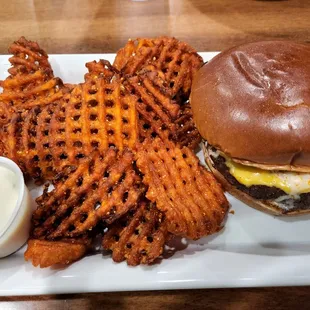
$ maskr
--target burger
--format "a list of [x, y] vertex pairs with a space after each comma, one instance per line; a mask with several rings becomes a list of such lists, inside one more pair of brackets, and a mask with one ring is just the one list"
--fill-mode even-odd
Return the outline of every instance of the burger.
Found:
[[219, 54], [199, 70], [193, 82], [190, 100], [196, 125], [204, 140], [203, 147], [206, 164], [229, 193], [249, 205], [276, 215], [290, 215], [310, 213], [310, 45], [285, 41], [261, 41], [235, 47]]

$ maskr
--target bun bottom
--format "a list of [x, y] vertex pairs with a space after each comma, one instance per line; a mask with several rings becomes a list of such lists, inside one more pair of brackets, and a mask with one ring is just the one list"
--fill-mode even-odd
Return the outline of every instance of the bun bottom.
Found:
[[226, 179], [213, 165], [212, 159], [211, 159], [207, 150], [204, 143], [203, 143], [202, 147], [206, 163], [209, 170], [213, 173], [216, 178], [222, 185], [225, 191], [229, 193], [239, 200], [243, 202], [251, 207], [269, 214], [279, 216], [292, 216], [308, 214], [310, 213], [310, 209], [298, 209], [288, 210], [282, 207], [277, 203], [273, 201], [269, 200], [260, 200], [256, 199], [245, 193], [229, 183]]

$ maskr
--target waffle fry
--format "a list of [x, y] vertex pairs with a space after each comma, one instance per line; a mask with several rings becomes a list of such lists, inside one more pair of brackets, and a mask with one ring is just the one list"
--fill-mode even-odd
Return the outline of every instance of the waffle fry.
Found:
[[190, 106], [188, 103], [180, 106], [180, 111], [178, 117], [175, 121], [176, 129], [175, 135], [173, 141], [178, 145], [182, 147], [185, 146], [191, 149], [191, 150], [195, 150], [198, 146], [202, 139], [200, 134], [194, 123], [192, 115], [192, 111]]
[[171, 100], [169, 95], [166, 95], [164, 88], [158, 88], [154, 81], [153, 76], [144, 75], [142, 76], [136, 76], [129, 78], [127, 86], [135, 95], [137, 99], [136, 108], [139, 114], [139, 119], [138, 123], [139, 129], [140, 140], [150, 137], [158, 136], [165, 141], [168, 140], [174, 136], [176, 128], [173, 120], [178, 116], [179, 106]]
[[61, 102], [33, 108], [22, 112], [15, 113], [9, 124], [0, 130], [3, 143], [8, 145], [2, 151], [3, 155], [8, 157], [20, 165], [25, 173], [38, 181], [45, 179], [49, 180], [55, 175], [55, 171], [60, 171], [64, 166], [76, 164], [83, 158], [87, 156], [96, 149], [102, 153], [112, 146], [121, 151], [125, 148], [134, 148], [138, 135], [137, 115], [135, 107], [136, 103], [136, 98], [121, 86], [120, 78], [115, 78], [112, 83], [102, 78], [98, 78], [74, 87], [69, 97], [63, 97]]
[[[14, 88], [10, 88], [4, 80], [3, 87], [6, 87], [7, 91], [4, 91], [0, 96], [0, 100], [4, 102], [9, 103], [21, 109], [28, 109], [37, 106], [42, 106], [47, 105], [61, 99], [64, 95], [64, 88], [62, 81], [58, 78], [54, 78], [48, 81], [36, 86], [30, 89], [20, 91], [16, 91]], [[24, 83], [26, 79], [22, 80], [22, 77], [16, 77], [16, 83]], [[43, 77], [40, 73], [38, 76], [43, 79]], [[32, 74], [36, 76], [36, 73]]]
[[139, 146], [137, 154], [137, 166], [144, 175], [143, 181], [148, 187], [147, 198], [156, 204], [157, 208], [164, 213], [167, 218], [168, 229], [171, 233], [192, 239], [198, 239], [202, 237], [216, 232], [221, 228], [221, 224], [228, 210], [228, 203], [224, 195], [220, 186], [212, 175], [203, 167], [199, 165], [199, 160], [189, 149], [185, 147], [181, 149], [177, 147], [172, 143], [164, 144], [158, 137], [154, 141], [146, 140]]
[[43, 193], [36, 201], [38, 206], [33, 214], [31, 232], [25, 259], [42, 268], [58, 264], [69, 264], [79, 259], [91, 250], [93, 240], [104, 233], [102, 242], [103, 248], [112, 252], [112, 257], [115, 262], [127, 261], [127, 265], [151, 264], [162, 254], [167, 240], [174, 235], [195, 239], [219, 231], [228, 209], [228, 203], [220, 186], [209, 172], [199, 165], [199, 160], [190, 149], [195, 149], [201, 138], [193, 122], [190, 106], [187, 102], [193, 77], [202, 64], [202, 59], [190, 46], [173, 38], [163, 37], [130, 41], [117, 54], [113, 67], [108, 61], [102, 60], [86, 63], [88, 71], [84, 77], [85, 82], [77, 85], [65, 84], [58, 78], [54, 77], [47, 55], [37, 44], [22, 37], [10, 46], [9, 52], [13, 54], [8, 78], [0, 82], [4, 92], [0, 95], [0, 154], [14, 160], [24, 172], [38, 182], [52, 181], [53, 189], [46, 183]]
[[122, 88], [119, 78], [115, 78], [113, 82], [108, 82], [102, 78], [97, 78], [86, 82], [75, 87], [71, 94], [69, 102], [58, 106], [51, 120], [51, 132], [50, 147], [51, 145], [54, 161], [54, 165], [60, 169], [66, 165], [75, 163], [80, 159], [90, 154], [92, 150], [97, 149], [101, 152], [106, 151], [108, 147], [115, 146], [121, 151], [126, 147], [133, 148], [136, 142], [138, 133], [137, 122], [137, 116], [135, 106], [135, 98]]
[[46, 77], [53, 78], [53, 72], [51, 67], [48, 61], [48, 56], [44, 50], [35, 42], [29, 41], [24, 38], [26, 37], [22, 37], [10, 46], [8, 51], [13, 55], [9, 60], [13, 67], [8, 70], [11, 75], [14, 76], [18, 74], [33, 73], [40, 70], [45, 73]]
[[64, 265], [68, 265], [78, 260], [84, 256], [88, 250], [89, 242], [82, 239], [70, 239], [58, 241], [51, 241], [43, 240], [29, 239], [27, 249], [24, 255], [26, 261], [31, 260], [34, 267], [40, 266], [40, 268], [44, 268], [59, 264]]
[[[0, 128], [9, 123], [12, 118], [14, 113], [15, 113], [15, 109], [4, 102], [1, 102], [0, 100]], [[1, 135], [0, 138], [1, 140]]]
[[[23, 172], [35, 178], [40, 177], [35, 170], [37, 169], [37, 160], [33, 161], [33, 165], [29, 171], [28, 171], [27, 163], [29, 163], [31, 156], [36, 159], [35, 155], [36, 155], [35, 151], [27, 153], [28, 147], [32, 147], [34, 144], [34, 136], [27, 133], [33, 132], [34, 123], [36, 122], [37, 111], [33, 110], [26, 115], [22, 113], [14, 113], [9, 123], [1, 129], [1, 137], [4, 148], [3, 152], [1, 155], [9, 158], [17, 163]], [[24, 149], [24, 145], [26, 145], [26, 149]]]
[[150, 264], [161, 255], [168, 235], [162, 213], [148, 202], [143, 201], [136, 210], [127, 214], [112, 224], [108, 229], [107, 233], [104, 235], [102, 244], [104, 249], [112, 251], [112, 257], [115, 262], [120, 262], [126, 260], [128, 265], [133, 266], [140, 264]]
[[97, 62], [97, 61], [88, 62], [85, 66], [86, 66], [89, 72], [85, 74], [85, 81], [92, 80], [93, 80], [99, 77], [107, 79], [109, 82], [116, 74], [120, 73], [111, 65], [109, 61], [103, 60], [102, 59]]
[[139, 197], [144, 191], [144, 187], [141, 183], [141, 180], [133, 168], [133, 154], [128, 150], [123, 153], [118, 155], [116, 149], [110, 149], [102, 156], [97, 152], [86, 158], [80, 162], [78, 167], [69, 166], [61, 173], [57, 176], [54, 184], [55, 189], [50, 192], [44, 191], [43, 195], [37, 199], [38, 208], [33, 214], [33, 230], [32, 235], [35, 239], [44, 237], [49, 240], [61, 237], [76, 237], [95, 227], [98, 222], [102, 220], [111, 223], [131, 209], [135, 208]]
[[158, 136], [164, 141], [171, 140], [181, 146], [187, 146], [191, 149], [195, 149], [201, 141], [201, 137], [193, 122], [191, 109], [188, 103], [179, 106], [175, 101], [171, 99], [171, 94], [165, 83], [157, 73], [151, 72], [146, 72], [130, 78], [129, 78], [125, 84], [130, 91], [137, 97], [137, 102], [136, 107], [139, 114], [139, 118], [138, 122], [140, 141], [142, 141], [146, 138], [153, 138]]
[[48, 57], [44, 50], [42, 50], [36, 42], [29, 41], [22, 37], [17, 41], [15, 42], [9, 47], [9, 52], [14, 55], [9, 60], [12, 66], [8, 71], [10, 75], [5, 80], [0, 82], [3, 92], [0, 96], [0, 101], [4, 102], [7, 104], [15, 106], [21, 109], [28, 109], [35, 106], [42, 106], [56, 101], [62, 98], [64, 94], [68, 91], [59, 78], [54, 78], [52, 69], [48, 61]]
[[164, 37], [157, 37], [159, 38], [151, 39], [141, 38], [134, 41], [130, 40], [128, 42], [123, 49], [119, 50], [114, 61], [114, 66], [124, 74], [127, 75], [131, 75], [136, 74], [145, 69], [152, 71], [160, 70], [164, 74], [165, 80], [169, 85], [173, 97], [177, 95], [185, 98], [189, 98], [190, 89], [194, 74], [196, 73], [203, 63], [202, 59], [195, 50], [185, 43], [181, 42], [174, 38]]
[[48, 179], [54, 176], [54, 171], [51, 150], [49, 146], [49, 140], [50, 136], [49, 127], [49, 123], [55, 107], [55, 105], [49, 105], [41, 107], [36, 107], [26, 111], [15, 113], [9, 123], [0, 130], [2, 134], [0, 135], [4, 148], [2, 154], [16, 162], [21, 168], [24, 173], [39, 182], [44, 179]]

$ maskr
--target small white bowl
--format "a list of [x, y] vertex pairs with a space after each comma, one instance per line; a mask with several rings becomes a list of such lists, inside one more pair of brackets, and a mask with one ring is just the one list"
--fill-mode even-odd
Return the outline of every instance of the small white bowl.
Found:
[[[25, 184], [23, 174], [19, 167], [11, 160], [4, 157], [0, 157], [0, 166], [7, 168], [15, 174], [17, 178], [18, 186], [18, 197], [16, 205], [6, 226], [1, 229], [0, 227], [0, 258], [5, 257], [15, 252], [24, 245], [27, 240], [29, 236], [32, 212], [34, 211], [35, 204], [30, 194], [28, 189]], [[0, 204], [5, 204], [5, 201], [1, 201]]]

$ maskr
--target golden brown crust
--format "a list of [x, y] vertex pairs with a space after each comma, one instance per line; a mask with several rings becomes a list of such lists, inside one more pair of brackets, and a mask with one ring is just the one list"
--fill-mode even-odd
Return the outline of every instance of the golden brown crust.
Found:
[[90, 154], [89, 158], [80, 161], [78, 167], [70, 166], [64, 169], [57, 177], [54, 183], [54, 189], [50, 192], [45, 191], [36, 201], [38, 206], [32, 217], [33, 228], [31, 235], [35, 238], [45, 238], [51, 240], [62, 237], [74, 237], [79, 236], [94, 228], [98, 222], [104, 220], [109, 224], [130, 210], [135, 208], [139, 198], [144, 191], [144, 186], [141, 186], [141, 180], [133, 168], [133, 154], [127, 150], [120, 154], [114, 149], [109, 149], [106, 153], [100, 154], [97, 152]]
[[153, 136], [154, 134], [159, 136], [165, 141], [175, 136], [175, 126], [174, 121], [178, 114], [179, 109], [179, 105], [174, 102], [169, 94], [167, 94], [164, 87], [158, 88], [154, 80], [154, 76], [145, 75], [135, 76], [128, 79], [127, 88], [135, 94], [137, 104], [136, 105], [137, 112], [139, 113], [139, 118], [138, 122], [140, 141], [146, 138]]
[[193, 122], [191, 109], [188, 103], [179, 104], [177, 101], [172, 99], [171, 92], [159, 73], [145, 71], [145, 72], [132, 77], [128, 78], [125, 84], [129, 91], [133, 93], [137, 97], [136, 106], [139, 116], [138, 122], [140, 142], [147, 138], [153, 138], [158, 136], [164, 141], [173, 141], [180, 146], [186, 146], [193, 150], [197, 147], [201, 139], [201, 137]]
[[50, 127], [51, 133], [50, 144], [55, 165], [59, 169], [65, 165], [77, 163], [80, 158], [87, 156], [96, 148], [101, 152], [106, 151], [108, 147], [113, 146], [117, 148], [121, 151], [125, 148], [134, 148], [138, 135], [137, 113], [135, 107], [137, 99], [123, 88], [122, 83], [119, 77], [115, 76], [114, 81], [108, 81], [103, 77], [89, 79], [84, 83], [75, 87], [72, 92], [68, 102], [64, 102], [63, 105], [57, 107], [51, 118]]
[[50, 137], [49, 122], [55, 108], [55, 105], [48, 105], [40, 107], [36, 107], [23, 112], [15, 112], [12, 116], [9, 123], [1, 129], [2, 133], [1, 138], [4, 146], [3, 155], [11, 159], [17, 163], [25, 174], [30, 176], [36, 180], [49, 179], [53, 177], [55, 172], [52, 160], [51, 150], [49, 146]]
[[48, 61], [48, 57], [44, 50], [42, 50], [36, 42], [29, 41], [22, 37], [10, 46], [9, 51], [13, 55], [9, 60], [12, 66], [8, 71], [10, 74], [5, 80], [0, 82], [1, 87], [3, 87], [3, 93], [0, 94], [0, 100], [10, 106], [14, 106], [19, 109], [28, 109], [37, 106], [43, 106], [61, 99], [68, 90], [63, 84], [61, 79], [54, 77], [52, 69]]
[[11, 44], [8, 50], [13, 56], [9, 60], [13, 67], [8, 70], [11, 75], [15, 75], [21, 73], [32, 73], [39, 70], [43, 71], [48, 77], [53, 77], [53, 72], [51, 67], [48, 61], [48, 56], [46, 52], [42, 49], [40, 47], [37, 42], [29, 41], [23, 37]]
[[147, 139], [138, 147], [137, 158], [137, 165], [140, 171], [144, 174], [143, 181], [148, 187], [146, 197], [153, 202], [156, 202], [157, 208], [163, 212], [167, 219], [168, 231], [174, 234], [186, 237], [192, 239], [198, 239], [204, 236], [217, 232], [220, 228], [228, 209], [228, 203], [219, 184], [215, 179], [212, 174], [199, 164], [199, 160], [192, 151], [185, 147], [181, 149], [177, 147], [172, 143], [166, 145], [158, 138], [152, 141]]
[[95, 149], [104, 152], [112, 145], [121, 151], [127, 148], [133, 149], [138, 138], [138, 119], [136, 109], [136, 97], [130, 94], [122, 85], [119, 77], [115, 77], [113, 81], [108, 81], [104, 78], [100, 77], [75, 86], [71, 93], [62, 98], [61, 102], [45, 105], [41, 105], [22, 112], [13, 112], [9, 121], [1, 130], [0, 136], [3, 145], [1, 154], [15, 161], [22, 168], [23, 172], [27, 174], [38, 181], [52, 179], [56, 172], [61, 170], [63, 166], [77, 164], [81, 158], [88, 156]]
[[133, 266], [140, 264], [150, 264], [163, 253], [165, 243], [168, 237], [168, 234], [163, 215], [159, 210], [148, 201], [142, 201], [139, 206], [135, 211], [129, 213], [112, 224], [108, 228], [108, 232], [104, 235], [102, 243], [104, 249], [112, 251], [112, 257], [115, 262], [120, 262], [126, 260], [128, 265]]
[[89, 72], [85, 74], [85, 81], [93, 80], [100, 77], [105, 79], [109, 81], [117, 74], [119, 73], [117, 69], [112, 66], [109, 61], [101, 59], [98, 62], [96, 61], [89, 62], [85, 65], [87, 68]]
[[191, 108], [189, 104], [185, 104], [180, 107], [180, 109], [179, 114], [177, 119], [175, 121], [176, 129], [174, 141], [175, 142], [182, 147], [185, 146], [191, 149], [191, 150], [195, 150], [198, 146], [200, 143], [202, 139], [200, 134], [194, 123], [193, 118], [192, 112]]
[[15, 109], [6, 103], [0, 101], [0, 129], [9, 122], [15, 112]]
[[163, 75], [165, 80], [170, 86], [172, 96], [181, 95], [188, 98], [192, 82], [193, 77], [203, 63], [202, 59], [193, 48], [183, 42], [181, 42], [174, 38], [166, 37], [159, 37], [154, 39], [148, 38], [141, 38], [134, 40], [129, 40], [125, 47], [118, 52], [113, 65], [125, 75], [131, 75], [139, 73], [141, 70], [156, 71], [160, 71]]
[[310, 70], [310, 45], [284, 41], [265, 41], [252, 43], [236, 47], [220, 54], [202, 67], [197, 74], [191, 91], [191, 103], [195, 122], [199, 131], [205, 140], [231, 158], [263, 165], [290, 167], [290, 170], [298, 170], [299, 168], [310, 167]]
[[34, 267], [40, 266], [40, 268], [44, 268], [59, 264], [63, 265], [67, 265], [72, 263], [83, 257], [86, 253], [88, 248], [86, 244], [77, 240], [72, 240], [68, 242], [60, 241], [49, 241], [43, 240], [29, 239], [27, 249], [24, 255], [25, 260], [27, 261], [31, 260]]
[[274, 215], [288, 216], [301, 215], [310, 213], [310, 209], [308, 210], [303, 209], [290, 211], [289, 210], [285, 210], [281, 208], [277, 204], [270, 201], [266, 201], [260, 200], [255, 199], [249, 195], [239, 190], [235, 187], [231, 185], [219, 171], [214, 168], [212, 161], [204, 145], [203, 146], [203, 150], [206, 163], [208, 167], [217, 179], [223, 186], [224, 189], [232, 195], [246, 204], [260, 211]]

